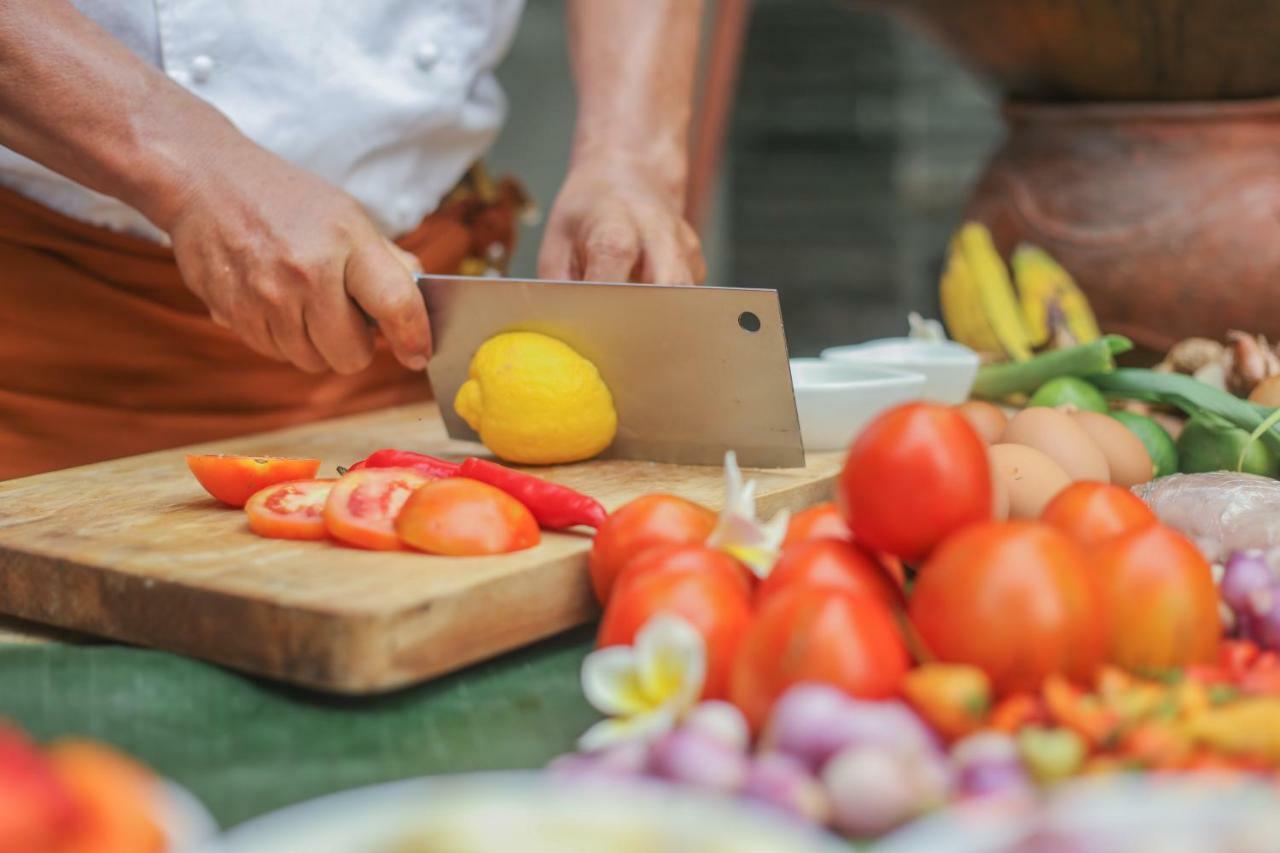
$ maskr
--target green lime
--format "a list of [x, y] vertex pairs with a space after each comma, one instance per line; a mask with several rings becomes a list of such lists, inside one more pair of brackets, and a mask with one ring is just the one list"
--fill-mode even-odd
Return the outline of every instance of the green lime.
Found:
[[1077, 410], [1108, 413], [1108, 405], [1103, 395], [1095, 386], [1080, 378], [1068, 376], [1062, 376], [1050, 380], [1041, 386], [1030, 398], [1029, 405], [1054, 408], [1061, 406], [1074, 406]]
[[1163, 426], [1150, 417], [1126, 411], [1116, 411], [1110, 413], [1112, 417], [1119, 421], [1138, 437], [1146, 447], [1155, 469], [1154, 477], [1161, 477], [1178, 472], [1179, 465], [1178, 452], [1174, 440]]
[[[1260, 441], [1250, 443], [1248, 432], [1221, 419], [1200, 414], [1193, 417], [1188, 421], [1177, 441], [1177, 448], [1180, 462], [1179, 470], [1186, 473], [1240, 470], [1244, 472], [1271, 477], [1280, 476], [1280, 463], [1273, 452]], [[1242, 452], [1244, 466], [1240, 465]]]

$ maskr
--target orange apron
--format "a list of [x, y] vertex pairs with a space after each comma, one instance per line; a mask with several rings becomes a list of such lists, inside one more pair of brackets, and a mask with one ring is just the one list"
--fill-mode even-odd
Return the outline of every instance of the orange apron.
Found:
[[[429, 398], [425, 377], [401, 368], [381, 341], [373, 364], [357, 376], [311, 375], [256, 354], [211, 321], [203, 304], [183, 284], [169, 248], [70, 219], [18, 194], [0, 189], [0, 480], [117, 457], [265, 430]], [[495, 185], [475, 169], [437, 210], [396, 243], [419, 257], [426, 272], [474, 274], [510, 256], [514, 244], [517, 214], [526, 199], [512, 180]]]

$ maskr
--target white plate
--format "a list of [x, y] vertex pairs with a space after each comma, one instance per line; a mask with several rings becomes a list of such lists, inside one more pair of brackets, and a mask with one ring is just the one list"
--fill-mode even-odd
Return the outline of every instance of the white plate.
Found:
[[[1062, 785], [1041, 806], [1001, 809], [984, 808], [981, 803], [953, 807], [904, 827], [875, 846], [876, 853], [1002, 853], [1031, 850], [1175, 853], [1228, 850], [1238, 853], [1272, 853], [1280, 847], [1280, 800], [1273, 786], [1237, 777], [1232, 781], [1206, 775], [1147, 777], [1134, 774], [1085, 778]], [[1031, 836], [1040, 839], [1040, 846], [1026, 843]]]
[[822, 352], [821, 357], [825, 360], [903, 370], [922, 374], [925, 378], [924, 398], [948, 404], [960, 403], [968, 398], [980, 363], [978, 355], [966, 346], [950, 341], [925, 341], [908, 338], [887, 338], [854, 345], [830, 348]]
[[791, 368], [803, 442], [807, 451], [845, 450], [866, 424], [883, 411], [893, 406], [922, 396], [926, 379], [920, 374], [859, 364], [815, 359], [791, 359]]
[[207, 843], [216, 836], [219, 827], [198, 799], [186, 789], [172, 781], [161, 779], [158, 783], [154, 801], [155, 819], [168, 842], [168, 850], [172, 853], [187, 853]]
[[708, 853], [848, 853], [847, 846], [827, 834], [776, 816], [767, 810], [677, 787], [640, 782], [584, 785], [534, 772], [429, 777], [362, 788], [309, 801], [251, 821], [232, 830], [200, 853], [413, 853], [442, 850], [470, 853], [563, 853], [697, 851]]

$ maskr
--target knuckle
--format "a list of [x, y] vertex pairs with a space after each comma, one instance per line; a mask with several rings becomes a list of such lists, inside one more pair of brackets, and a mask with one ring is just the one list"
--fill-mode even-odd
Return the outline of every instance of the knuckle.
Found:
[[277, 281], [271, 281], [260, 285], [257, 292], [259, 299], [267, 309], [277, 312], [283, 311], [291, 307], [294, 303], [293, 292], [290, 288]]
[[618, 224], [610, 224], [598, 228], [592, 232], [586, 243], [587, 249], [594, 254], [609, 258], [623, 259], [633, 256], [636, 251], [636, 241], [635, 236], [631, 229]]
[[373, 351], [371, 347], [363, 346], [334, 358], [333, 369], [338, 373], [344, 375], [350, 375], [361, 372], [370, 366], [373, 360]]

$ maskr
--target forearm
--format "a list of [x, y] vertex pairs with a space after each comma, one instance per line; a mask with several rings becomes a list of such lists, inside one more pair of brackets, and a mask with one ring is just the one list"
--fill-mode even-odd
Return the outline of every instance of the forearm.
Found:
[[702, 5], [699, 0], [570, 0], [568, 10], [571, 54], [578, 95], [578, 116], [574, 142], [574, 160], [619, 158], [637, 160], [660, 179], [665, 191], [682, 198], [687, 174], [687, 152]]
[[94, 190], [123, 200], [167, 231], [203, 165], [253, 147], [220, 112], [169, 80], [64, 0], [9, 0], [0, 4], [0, 143]]

